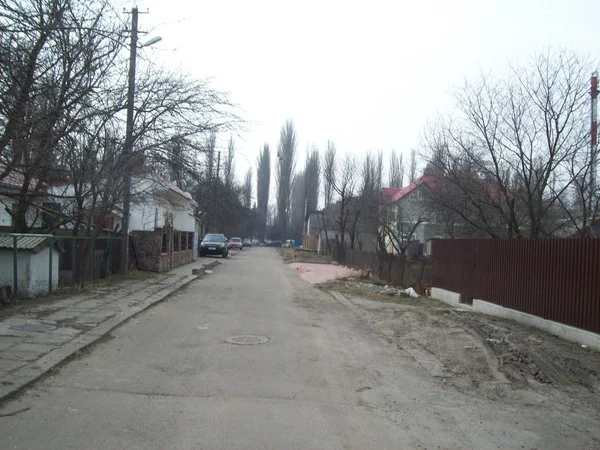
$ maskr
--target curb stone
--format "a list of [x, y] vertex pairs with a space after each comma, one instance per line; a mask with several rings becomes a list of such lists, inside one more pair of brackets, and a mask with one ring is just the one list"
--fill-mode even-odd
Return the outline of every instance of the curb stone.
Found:
[[[114, 329], [127, 321], [134, 316], [165, 299], [175, 292], [191, 282], [199, 278], [197, 275], [189, 275], [180, 281], [158, 292], [135, 306], [129, 308], [63, 345], [55, 349], [4, 377], [0, 386], [0, 404], [38, 380], [50, 370], [66, 360], [74, 354], [96, 342]], [[205, 269], [215, 267], [218, 263], [217, 259], [205, 265]]]

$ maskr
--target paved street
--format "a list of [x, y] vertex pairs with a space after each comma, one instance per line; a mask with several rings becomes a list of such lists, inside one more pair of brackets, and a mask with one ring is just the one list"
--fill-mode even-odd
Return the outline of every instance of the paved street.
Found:
[[[185, 449], [344, 448], [348, 449], [415, 448], [575, 448], [578, 431], [561, 426], [561, 417], [570, 411], [538, 409], [534, 397], [530, 407], [478, 398], [446, 386], [443, 378], [431, 376], [413, 357], [372, 326], [366, 314], [309, 285], [271, 249], [254, 248], [233, 256], [204, 278], [191, 283], [164, 302], [132, 319], [91, 349], [58, 370], [0, 409], [0, 448], [55, 449]], [[585, 422], [580, 426], [589, 430], [591, 423]]]

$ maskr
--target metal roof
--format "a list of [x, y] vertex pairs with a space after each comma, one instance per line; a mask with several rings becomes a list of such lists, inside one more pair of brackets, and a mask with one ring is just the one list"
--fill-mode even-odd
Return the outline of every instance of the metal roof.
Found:
[[[17, 242], [17, 250], [34, 250], [45, 242], [51, 235], [47, 237], [43, 236], [29, 236], [26, 235], [18, 237]], [[13, 249], [13, 237], [8, 236], [6, 237], [0, 237], [0, 248]]]

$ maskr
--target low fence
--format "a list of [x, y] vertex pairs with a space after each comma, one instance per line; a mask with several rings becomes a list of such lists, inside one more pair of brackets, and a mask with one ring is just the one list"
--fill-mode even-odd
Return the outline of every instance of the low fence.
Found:
[[342, 265], [356, 269], [363, 270], [369, 270], [372, 275], [392, 285], [415, 288], [418, 292], [423, 293], [425, 289], [431, 287], [431, 272], [432, 264], [430, 259], [408, 259], [402, 256], [376, 252], [369, 252], [338, 247], [334, 249], [332, 257], [335, 261]]
[[434, 263], [433, 272], [433, 286], [461, 294], [461, 301], [470, 304], [475, 299], [481, 299], [501, 306], [598, 333], [600, 332], [600, 239], [480, 240], [436, 240], [433, 244]]
[[95, 237], [60, 235], [34, 234], [0, 233], [0, 285], [10, 286], [11, 298], [23, 294], [29, 297], [54, 291], [57, 287], [78, 283], [82, 284], [119, 273], [120, 269], [120, 260], [121, 238], [116, 236], [101, 236]]
[[317, 237], [310, 234], [305, 234], [303, 235], [302, 244], [302, 248], [310, 250], [316, 251], [318, 247], [318, 241]]

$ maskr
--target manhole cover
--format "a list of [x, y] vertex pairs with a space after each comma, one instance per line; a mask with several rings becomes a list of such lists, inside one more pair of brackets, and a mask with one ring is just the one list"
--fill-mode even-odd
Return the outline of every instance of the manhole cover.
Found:
[[233, 344], [240, 345], [254, 345], [263, 344], [269, 341], [269, 337], [261, 335], [253, 335], [249, 334], [245, 335], [232, 336], [226, 339], [226, 342]]
[[13, 329], [18, 331], [41, 332], [51, 331], [56, 329], [56, 327], [47, 324], [43, 324], [39, 323], [41, 324], [25, 324], [12, 326], [11, 329]]

